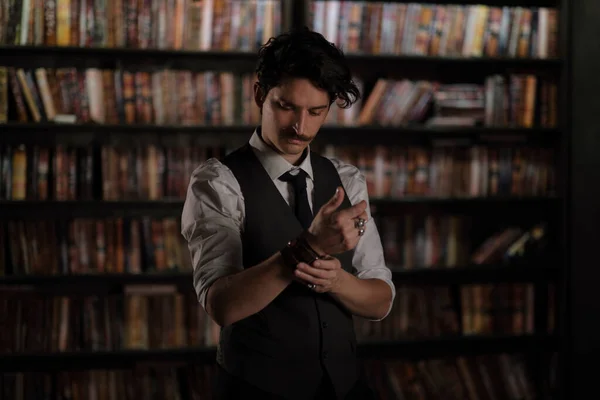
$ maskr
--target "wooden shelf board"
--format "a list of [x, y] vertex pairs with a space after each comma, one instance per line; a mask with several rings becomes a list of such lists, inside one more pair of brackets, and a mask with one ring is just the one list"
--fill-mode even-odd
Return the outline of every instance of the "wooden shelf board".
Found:
[[[38, 46], [0, 45], [0, 57], [3, 66], [22, 68], [44, 67], [49, 68], [88, 68], [140, 70], [153, 71], [159, 68], [199, 71], [219, 70], [241, 73], [253, 73], [258, 59], [257, 51], [251, 52], [221, 51], [206, 51], [112, 48]], [[409, 72], [413, 74], [425, 73], [432, 76], [449, 72], [455, 76], [467, 69], [472, 72], [484, 72], [489, 74], [512, 70], [526, 71], [535, 70], [549, 71], [560, 67], [563, 62], [559, 59], [544, 59], [493, 57], [455, 57], [379, 54], [358, 54], [348, 53], [347, 57], [351, 67], [359, 71], [369, 67], [372, 72], [376, 71], [388, 74]], [[454, 65], [460, 69], [453, 71]]]
[[[191, 270], [183, 272], [146, 273], [140, 274], [82, 274], [60, 275], [33, 275], [5, 276], [0, 278], [0, 292], [47, 294], [68, 294], [73, 295], [110, 294], [123, 293], [127, 286], [158, 286], [185, 293], [193, 292], [193, 280]], [[542, 265], [537, 262], [526, 265], [503, 265], [499, 264], [470, 266], [447, 268], [424, 268], [404, 270], [395, 270], [391, 266], [393, 281], [399, 285], [454, 285], [480, 283], [520, 282], [552, 282], [557, 280], [561, 269], [555, 265]]]
[[459, 267], [445, 268], [420, 268], [400, 270], [392, 269], [393, 280], [396, 284], [417, 285], [451, 285], [483, 283], [552, 282], [557, 280], [561, 269], [555, 265], [543, 265], [538, 262], [528, 263], [524, 261], [522, 265], [504, 265], [500, 264], [482, 265], [475, 265]]
[[[216, 355], [215, 348], [183, 348], [163, 350], [123, 350], [111, 352], [105, 351], [92, 352], [88, 351], [41, 354], [0, 354], [0, 370], [4, 372], [13, 371], [87, 370], [94, 369], [121, 369], [154, 366], [182, 366], [188, 364], [214, 364]], [[360, 343], [357, 347], [358, 356], [362, 359], [422, 359], [444, 357], [454, 357], [460, 355], [495, 354], [503, 352], [512, 353], [527, 353], [552, 350], [556, 347], [555, 337], [533, 335], [523, 336], [467, 336], [382, 342]]]
[[[123, 217], [180, 217], [184, 204], [183, 200], [175, 199], [173, 200], [147, 201], [143, 200], [106, 201], [94, 200], [51, 201], [40, 201], [30, 200], [0, 201], [0, 219], [62, 218], [75, 218], [79, 217], [96, 218]], [[392, 199], [380, 199], [374, 198], [370, 200], [371, 207], [374, 213], [383, 212], [398, 212], [405, 209], [424, 208], [432, 208], [457, 209], [474, 212], [485, 209], [502, 207], [517, 211], [521, 208], [525, 210], [536, 209], [540, 212], [555, 208], [558, 203], [556, 197], [550, 196], [537, 196], [533, 197], [503, 197], [457, 198], [411, 197]]]
[[[479, 5], [479, 4], [491, 6], [504, 6], [515, 7], [519, 6], [524, 7], [556, 7], [559, 1], [555, 0], [419, 0], [418, 3], [427, 4], [443, 4]], [[415, 3], [415, 0], [387, 0], [387, 2], [396, 3]], [[379, 2], [382, 0], [350, 0], [353, 1]], [[334, 1], [332, 0], [324, 0], [327, 1]]]
[[257, 51], [251, 52], [227, 51], [195, 51], [160, 49], [112, 48], [60, 46], [33, 46], [5, 45], [0, 47], [0, 57], [3, 66], [29, 68], [33, 67], [60, 68], [91, 68], [112, 69], [125, 68], [129, 70], [144, 70], [153, 71], [160, 67], [165, 68], [199, 71], [216, 70], [236, 72], [253, 72], [257, 59]]
[[[144, 141], [154, 141], [158, 139], [162, 141], [192, 140], [198, 144], [235, 144], [240, 145], [247, 142], [256, 128], [252, 125], [214, 126], [192, 126], [170, 125], [164, 126], [140, 124], [129, 125], [123, 124], [61, 124], [49, 122], [35, 123], [14, 123], [0, 124], [0, 143], [48, 144], [67, 143], [83, 145], [108, 143], [130, 139]], [[445, 145], [466, 145], [480, 143], [518, 145], [524, 144], [551, 145], [560, 137], [560, 130], [552, 128], [479, 127], [386, 126], [323, 126], [314, 142], [318, 144], [356, 144], [371, 145], [375, 143], [385, 145], [420, 145], [424, 144]]]

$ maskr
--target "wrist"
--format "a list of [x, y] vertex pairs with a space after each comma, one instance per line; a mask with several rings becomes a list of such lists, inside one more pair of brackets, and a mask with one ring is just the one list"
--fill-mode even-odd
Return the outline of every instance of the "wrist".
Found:
[[306, 243], [310, 249], [321, 256], [325, 254], [323, 250], [319, 245], [315, 235], [310, 232], [306, 229], [300, 236]]

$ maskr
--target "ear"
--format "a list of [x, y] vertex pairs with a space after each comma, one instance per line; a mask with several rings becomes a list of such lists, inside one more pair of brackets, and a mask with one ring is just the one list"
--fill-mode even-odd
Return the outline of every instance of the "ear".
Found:
[[253, 87], [254, 93], [254, 97], [256, 105], [257, 105], [260, 110], [260, 111], [262, 115], [262, 107], [264, 103], [265, 99], [265, 96], [258, 82], [255, 82]]

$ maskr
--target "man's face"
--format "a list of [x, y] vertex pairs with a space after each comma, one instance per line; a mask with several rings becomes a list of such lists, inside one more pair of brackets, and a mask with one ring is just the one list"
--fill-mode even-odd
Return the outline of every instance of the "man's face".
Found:
[[270, 145], [292, 164], [298, 161], [304, 150], [313, 140], [326, 118], [329, 108], [329, 96], [327, 92], [316, 87], [307, 79], [294, 78], [281, 81], [280, 85], [271, 89], [263, 100], [259, 88], [255, 88], [257, 105], [262, 108], [262, 117], [261, 126], [263, 140]]

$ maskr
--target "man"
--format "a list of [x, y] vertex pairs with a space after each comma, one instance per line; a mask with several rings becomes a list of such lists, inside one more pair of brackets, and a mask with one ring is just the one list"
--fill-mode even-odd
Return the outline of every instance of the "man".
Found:
[[357, 376], [356, 343], [352, 315], [379, 321], [389, 314], [395, 293], [389, 269], [385, 266], [382, 247], [376, 227], [369, 213], [365, 179], [356, 167], [310, 152], [309, 145], [326, 119], [330, 106], [335, 102], [346, 108], [358, 99], [359, 93], [341, 51], [319, 34], [305, 29], [272, 38], [260, 51], [254, 90], [256, 103], [261, 111], [261, 122], [248, 143], [221, 160], [210, 159], [196, 169], [190, 182], [182, 216], [182, 233], [188, 241], [194, 267], [194, 283], [200, 303], [221, 328], [217, 359], [220, 366], [214, 394], [217, 399], [259, 398], [264, 399], [369, 399], [372, 395]]

